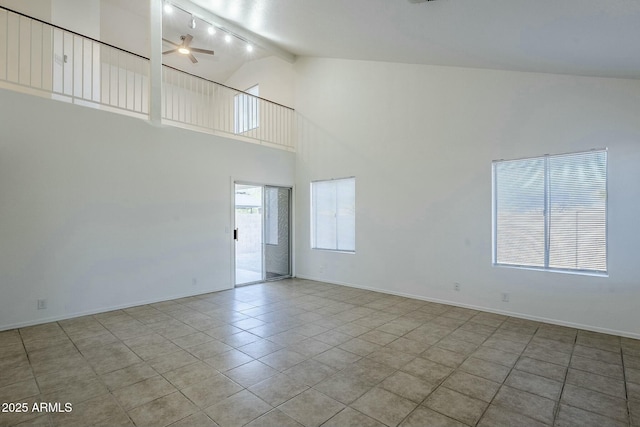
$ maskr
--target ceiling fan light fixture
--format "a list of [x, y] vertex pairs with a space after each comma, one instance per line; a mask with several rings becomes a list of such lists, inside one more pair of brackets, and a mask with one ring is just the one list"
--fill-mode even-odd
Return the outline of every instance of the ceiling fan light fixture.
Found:
[[178, 52], [182, 54], [187, 55], [191, 53], [190, 50], [184, 47], [180, 47], [179, 49], [178, 47]]

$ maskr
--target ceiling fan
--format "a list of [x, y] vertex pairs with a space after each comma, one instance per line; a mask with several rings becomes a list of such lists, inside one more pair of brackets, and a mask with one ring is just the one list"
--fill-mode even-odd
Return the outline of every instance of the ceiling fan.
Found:
[[171, 41], [163, 38], [163, 41], [175, 47], [174, 49], [168, 50], [163, 52], [163, 54], [170, 54], [176, 52], [188, 56], [192, 63], [197, 63], [198, 61], [192, 53], [199, 53], [211, 55], [215, 55], [213, 50], [200, 49], [202, 48], [189, 47], [193, 39], [193, 35], [188, 34], [180, 36], [182, 42], [178, 44]]

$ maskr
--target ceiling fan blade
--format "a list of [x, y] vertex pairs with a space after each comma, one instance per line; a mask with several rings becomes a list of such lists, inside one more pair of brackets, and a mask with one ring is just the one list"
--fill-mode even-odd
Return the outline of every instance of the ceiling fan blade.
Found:
[[198, 62], [194, 55], [193, 54], [189, 54], [188, 56], [192, 63], [198, 63]]
[[168, 50], [163, 52], [163, 55], [173, 53], [178, 51], [177, 47], [176, 49]]
[[184, 36], [182, 46], [185, 46], [183, 47], [188, 48], [190, 44], [193, 39], [193, 36], [189, 34], [188, 34]]
[[178, 47], [181, 45], [176, 43], [175, 43], [167, 39], [164, 39], [163, 37], [162, 41], [171, 45], [176, 46], [174, 47]]
[[209, 50], [198, 48], [190, 48], [191, 51], [194, 52], [211, 55], [214, 55], [214, 51], [213, 50]]

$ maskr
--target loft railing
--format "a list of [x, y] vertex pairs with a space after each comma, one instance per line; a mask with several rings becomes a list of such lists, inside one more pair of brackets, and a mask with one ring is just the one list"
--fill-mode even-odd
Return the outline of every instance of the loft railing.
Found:
[[149, 108], [149, 60], [135, 54], [4, 8], [0, 8], [0, 81], [3, 87], [51, 97], [55, 99], [123, 112], [148, 118]]
[[288, 150], [295, 150], [294, 139], [295, 111], [290, 108], [197, 76], [163, 65], [161, 94], [150, 91], [150, 59], [8, 9], [0, 6], [0, 87], [134, 116], [148, 120], [151, 97], [162, 96], [162, 123], [222, 135]]
[[292, 137], [294, 131], [295, 111], [290, 108], [229, 87], [176, 69], [165, 65], [163, 69], [162, 112], [163, 123], [229, 135], [263, 144], [274, 145], [287, 150], [294, 150], [295, 146]]

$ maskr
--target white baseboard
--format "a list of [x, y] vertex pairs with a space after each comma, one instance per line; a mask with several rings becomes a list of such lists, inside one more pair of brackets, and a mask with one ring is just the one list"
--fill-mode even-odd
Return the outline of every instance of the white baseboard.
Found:
[[327, 283], [388, 294], [437, 303], [483, 311], [527, 320], [536, 321], [562, 326], [613, 335], [636, 339], [640, 339], [640, 333], [616, 330], [590, 325], [588, 325], [549, 318], [491, 308], [441, 299], [387, 290], [358, 285], [346, 282], [330, 281], [320, 278], [297, 274], [297, 278]]
[[232, 289], [233, 288], [223, 288], [225, 289], [210, 290], [202, 292], [179, 294], [165, 297], [139, 301], [120, 305], [106, 307], [80, 312], [71, 313], [62, 315], [45, 318], [41, 318], [33, 320], [5, 325], [0, 325], [0, 331], [2, 331], [26, 327], [52, 322], [71, 319], [79, 317], [91, 315], [129, 308], [144, 305], [167, 301], [177, 299], [195, 296]]

